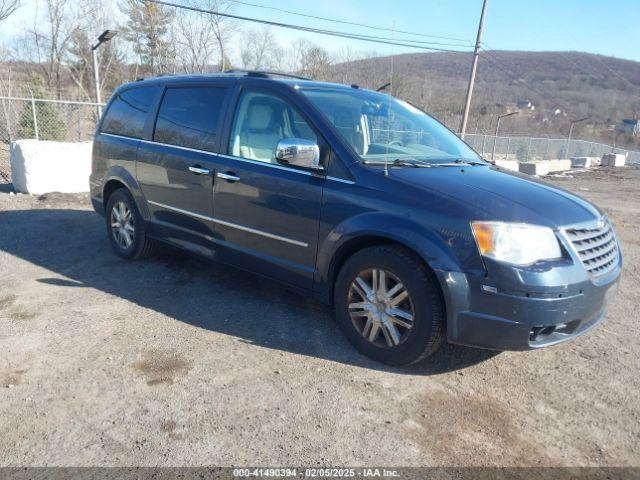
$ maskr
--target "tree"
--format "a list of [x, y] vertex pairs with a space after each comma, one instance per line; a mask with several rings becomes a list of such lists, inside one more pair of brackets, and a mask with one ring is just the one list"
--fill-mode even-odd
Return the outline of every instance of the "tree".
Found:
[[[72, 36], [67, 56], [64, 65], [71, 79], [77, 88], [78, 93], [77, 97], [92, 101], [95, 101], [95, 90], [92, 51], [92, 47], [96, 42], [97, 37], [104, 31], [108, 29], [120, 30], [119, 26], [113, 22], [114, 14], [113, 3], [109, 0], [91, 0], [95, 7], [95, 14], [90, 18], [85, 18]], [[100, 82], [101, 92], [109, 92], [127, 80], [127, 67], [123, 50], [124, 43], [119, 35], [112, 40], [103, 44], [96, 50]]]
[[183, 70], [189, 72], [205, 73], [214, 62], [215, 55], [218, 48], [218, 43], [212, 23], [205, 15], [196, 12], [179, 10], [176, 16], [176, 43], [177, 49], [176, 54], [177, 60]]
[[[35, 102], [35, 112], [38, 129], [38, 138], [41, 140], [52, 140], [61, 141], [66, 138], [67, 130], [65, 122], [61, 119], [57, 108], [55, 104], [47, 102]], [[18, 134], [20, 138], [35, 138], [35, 128], [33, 107], [31, 103], [26, 103], [20, 114], [18, 122]], [[44, 85], [40, 77], [34, 77], [31, 81], [30, 89], [34, 98], [46, 98]]]
[[266, 69], [277, 69], [283, 55], [282, 50], [276, 41], [271, 30], [267, 28], [260, 30], [250, 30], [244, 36], [240, 56], [243, 68], [255, 70]]
[[34, 18], [34, 28], [28, 33], [33, 43], [32, 55], [39, 64], [44, 75], [46, 87], [50, 90], [55, 90], [57, 98], [61, 98], [62, 88], [62, 76], [63, 64], [67, 58], [72, 42], [72, 38], [76, 35], [85, 19], [94, 15], [95, 11], [95, 4], [91, 2], [76, 2], [72, 0], [44, 0], [45, 9], [43, 18], [37, 12]]
[[0, 22], [6, 19], [19, 8], [20, 4], [20, 0], [0, 0]]
[[324, 80], [329, 78], [331, 65], [333, 65], [333, 61], [328, 51], [323, 48], [303, 39], [300, 39], [293, 43], [289, 56], [290, 60], [290, 70], [300, 73], [302, 75], [318, 80]]
[[121, 11], [128, 19], [123, 29], [124, 37], [133, 44], [133, 51], [138, 56], [140, 65], [146, 67], [152, 75], [162, 74], [168, 71], [174, 55], [174, 51], [170, 36], [170, 26], [175, 14], [170, 10], [158, 4], [136, 0], [122, 0], [120, 4]]
[[[218, 45], [219, 53], [219, 68], [221, 72], [231, 67], [228, 60], [229, 54], [229, 49], [228, 45], [231, 39], [238, 29], [237, 24], [228, 18], [220, 15], [205, 13], [204, 15], [212, 29]], [[190, 0], [196, 2], [202, 8], [211, 12], [223, 13], [227, 13], [231, 11], [234, 4], [232, 0]]]

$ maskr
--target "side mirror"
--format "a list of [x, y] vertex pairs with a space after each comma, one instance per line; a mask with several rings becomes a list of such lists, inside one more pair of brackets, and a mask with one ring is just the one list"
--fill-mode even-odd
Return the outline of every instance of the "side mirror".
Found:
[[289, 165], [314, 170], [323, 170], [323, 166], [320, 163], [320, 154], [318, 145], [311, 141], [299, 138], [286, 138], [279, 141], [276, 147], [275, 157], [278, 162]]

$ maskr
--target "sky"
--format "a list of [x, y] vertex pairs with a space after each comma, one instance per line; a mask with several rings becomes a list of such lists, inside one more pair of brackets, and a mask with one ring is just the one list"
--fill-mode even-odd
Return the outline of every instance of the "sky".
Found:
[[[543, 51], [547, 50], [582, 51], [640, 61], [640, 0], [497, 0], [489, 0], [483, 40], [492, 49]], [[458, 44], [473, 45], [483, 0], [242, 0], [246, 2], [314, 15], [431, 35], [459, 38]], [[406, 34], [370, 30], [348, 25], [342, 25], [295, 16], [278, 11], [236, 3], [233, 10], [235, 14], [315, 27], [393, 37], [397, 39], [408, 38]], [[287, 43], [301, 37], [307, 38], [331, 50], [338, 50], [347, 46], [355, 50], [375, 51], [385, 54], [421, 51], [397, 46], [393, 47], [275, 28], [274, 32], [280, 42]], [[27, 3], [0, 27], [0, 41], [20, 33], [33, 19], [33, 0], [23, 0]], [[451, 42], [432, 38], [421, 38], [425, 40]]]

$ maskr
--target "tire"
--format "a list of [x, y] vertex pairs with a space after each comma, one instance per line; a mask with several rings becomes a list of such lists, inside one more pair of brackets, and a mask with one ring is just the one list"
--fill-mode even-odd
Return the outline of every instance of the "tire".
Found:
[[[107, 234], [114, 252], [123, 258], [133, 260], [145, 258], [153, 254], [155, 247], [154, 242], [146, 236], [144, 221], [130, 192], [125, 187], [116, 190], [109, 196], [105, 212]], [[124, 218], [124, 222], [118, 222], [119, 217]], [[117, 224], [123, 227], [113, 227]]]
[[[341, 268], [334, 286], [334, 305], [336, 318], [350, 342], [363, 354], [377, 361], [390, 365], [407, 365], [418, 362], [436, 352], [443, 342], [445, 333], [444, 306], [439, 285], [434, 275], [416, 255], [401, 246], [383, 245], [361, 250], [348, 259]], [[376, 301], [370, 302], [364, 298], [367, 294]], [[378, 285], [376, 298], [374, 285]], [[363, 289], [363, 283], [369, 290]]]

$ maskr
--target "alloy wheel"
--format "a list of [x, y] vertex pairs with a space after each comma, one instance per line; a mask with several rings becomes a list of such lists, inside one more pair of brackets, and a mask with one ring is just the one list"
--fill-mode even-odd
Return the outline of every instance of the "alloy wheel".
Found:
[[118, 245], [124, 249], [129, 249], [134, 240], [135, 230], [133, 216], [131, 211], [124, 201], [118, 201], [112, 206], [111, 217], [111, 227], [113, 237]]
[[403, 343], [407, 338], [414, 325], [415, 312], [413, 303], [408, 291], [396, 275], [383, 269], [373, 268], [359, 273], [351, 284], [348, 299], [348, 310], [353, 324], [357, 331], [369, 342], [383, 348], [393, 348]]

